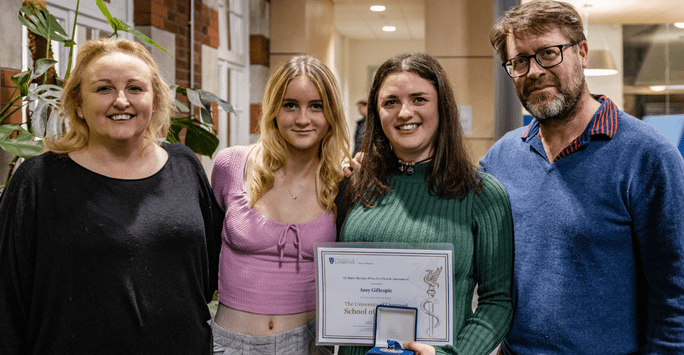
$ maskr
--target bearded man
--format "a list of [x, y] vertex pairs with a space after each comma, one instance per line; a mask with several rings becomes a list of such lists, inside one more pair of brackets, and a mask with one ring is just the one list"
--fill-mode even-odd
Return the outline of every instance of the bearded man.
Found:
[[514, 316], [512, 327], [499, 351], [506, 354], [684, 354], [684, 161], [677, 148], [650, 126], [623, 112], [606, 96], [589, 94], [582, 69], [587, 67], [589, 50], [580, 15], [570, 4], [553, 1], [532, 1], [511, 9], [493, 26], [491, 41], [512, 81], [521, 103], [535, 117], [529, 126], [510, 132], [497, 142], [480, 162], [482, 169], [500, 180], [508, 192], [512, 207], [515, 239], [514, 280], [513, 284]]

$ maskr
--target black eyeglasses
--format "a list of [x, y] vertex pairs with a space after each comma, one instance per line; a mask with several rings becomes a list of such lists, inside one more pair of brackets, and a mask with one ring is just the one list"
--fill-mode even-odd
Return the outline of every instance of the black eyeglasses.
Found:
[[529, 72], [531, 58], [534, 58], [539, 65], [544, 68], [550, 68], [559, 65], [563, 60], [563, 49], [566, 47], [573, 46], [578, 43], [567, 43], [565, 44], [552, 46], [544, 48], [538, 51], [534, 55], [526, 56], [521, 56], [513, 58], [501, 64], [511, 78], [516, 78], [524, 75]]

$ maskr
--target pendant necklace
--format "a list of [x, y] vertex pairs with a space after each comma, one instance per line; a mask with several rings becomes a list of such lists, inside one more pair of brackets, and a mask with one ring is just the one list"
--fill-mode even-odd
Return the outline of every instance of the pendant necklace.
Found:
[[[287, 190], [289, 194], [291, 199], [296, 200], [298, 197], [300, 195], [307, 189], [305, 188], [297, 194], [296, 195], [292, 193], [292, 192], [284, 181], [283, 181], [282, 185], [283, 184]], [[284, 175], [283, 176], [284, 178]]]
[[305, 189], [300, 192], [299, 194], [295, 195], [292, 193], [287, 185], [283, 183], [283, 184], [286, 188], [289, 194], [291, 199], [296, 200], [299, 195], [301, 195]]
[[400, 159], [398, 159], [399, 167], [399, 171], [402, 172], [406, 171], [407, 175], [409, 175], [409, 176], [413, 174], [415, 165], [423, 163], [432, 159], [432, 157], [416, 162], [406, 162]]

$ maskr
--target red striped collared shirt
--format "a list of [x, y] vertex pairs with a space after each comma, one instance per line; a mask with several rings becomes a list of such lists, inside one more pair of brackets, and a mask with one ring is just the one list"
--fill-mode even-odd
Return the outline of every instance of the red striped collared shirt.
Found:
[[[602, 135], [610, 139], [615, 135], [618, 127], [618, 123], [617, 119], [619, 111], [618, 107], [609, 99], [605, 96], [601, 95], [593, 95], [595, 99], [601, 103], [600, 107], [592, 118], [585, 131], [572, 142], [562, 151], [555, 157], [554, 162], [577, 151], [581, 148], [589, 144], [591, 136], [598, 135]], [[535, 117], [531, 122], [521, 136], [522, 139], [526, 139], [530, 136], [540, 136], [539, 124]]]

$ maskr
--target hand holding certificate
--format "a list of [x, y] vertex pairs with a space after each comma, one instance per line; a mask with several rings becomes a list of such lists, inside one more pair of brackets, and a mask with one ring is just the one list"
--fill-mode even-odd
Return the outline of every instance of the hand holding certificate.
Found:
[[[453, 326], [452, 281], [452, 252], [450, 244], [444, 249], [427, 250], [421, 249], [396, 249], [354, 248], [355, 243], [338, 243], [333, 246], [319, 247], [316, 254], [317, 276], [317, 315], [318, 329], [317, 340], [319, 344], [339, 344], [372, 345], [374, 341], [374, 312], [377, 305], [390, 305], [418, 308], [418, 327], [416, 340], [431, 345], [446, 345], [452, 343]], [[446, 247], [440, 244], [434, 247]]]

